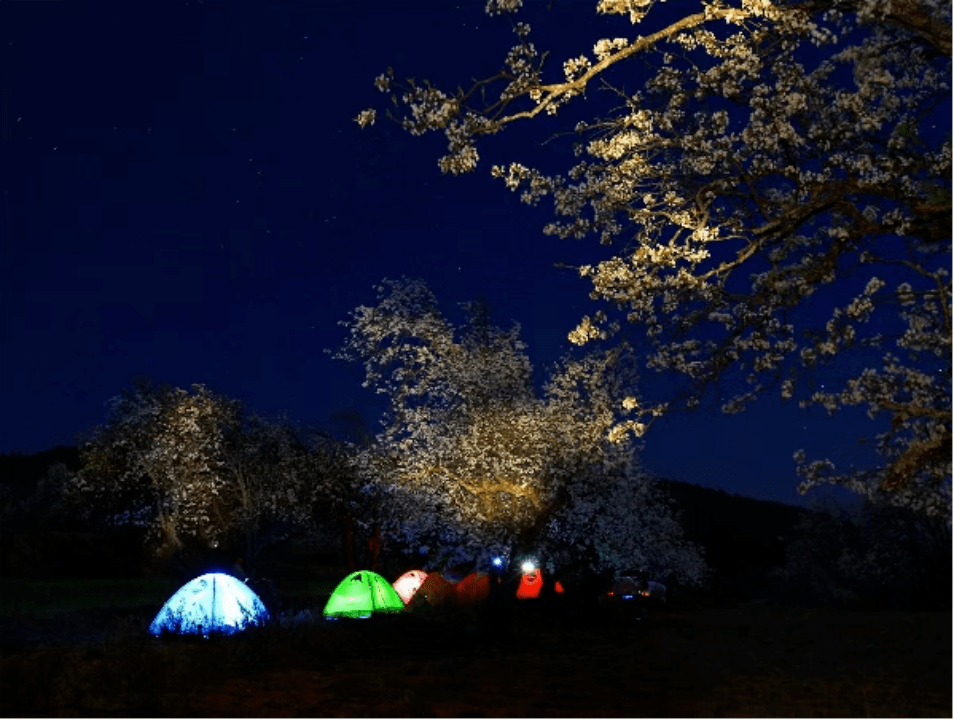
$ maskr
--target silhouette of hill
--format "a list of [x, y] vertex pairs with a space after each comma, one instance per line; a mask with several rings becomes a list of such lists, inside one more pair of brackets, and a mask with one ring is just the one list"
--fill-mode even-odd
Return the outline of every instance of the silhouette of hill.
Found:
[[714, 582], [734, 586], [735, 594], [749, 596], [761, 594], [769, 586], [768, 571], [784, 563], [787, 543], [794, 529], [802, 518], [815, 511], [778, 502], [756, 499], [680, 481], [661, 479], [657, 483], [670, 495], [672, 508], [678, 512], [688, 540], [699, 544], [705, 549], [707, 561], [714, 571]]

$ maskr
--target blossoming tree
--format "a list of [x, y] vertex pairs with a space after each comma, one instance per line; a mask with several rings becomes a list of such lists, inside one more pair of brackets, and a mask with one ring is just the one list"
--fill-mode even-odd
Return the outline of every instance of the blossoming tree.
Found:
[[607, 353], [591, 352], [581, 360], [564, 359], [539, 398], [531, 381], [531, 368], [516, 326], [505, 332], [490, 325], [486, 306], [467, 304], [470, 320], [459, 337], [438, 310], [436, 300], [422, 281], [386, 281], [378, 288], [379, 304], [353, 310], [347, 341], [334, 357], [365, 363], [365, 386], [373, 385], [390, 400], [377, 441], [361, 455], [365, 476], [380, 492], [383, 535], [392, 542], [415, 551], [424, 550], [437, 565], [485, 564], [496, 554], [530, 553], [564, 565], [587, 553], [594, 569], [621, 569], [637, 565], [674, 571], [689, 582], [700, 581], [705, 568], [697, 549], [681, 540], [681, 530], [661, 495], [650, 490], [651, 478], [638, 470], [630, 443], [615, 445], [605, 438], [616, 417], [610, 401], [613, 388], [636, 382], [623, 347]]
[[[608, 117], [576, 123], [578, 162], [561, 175], [550, 175], [517, 162], [490, 170], [529, 205], [552, 197], [555, 216], [543, 232], [565, 238], [594, 236], [618, 249], [615, 256], [577, 270], [592, 282], [591, 298], [607, 305], [581, 321], [568, 338], [579, 346], [616, 335], [625, 321], [645, 330], [647, 366], [683, 376], [681, 391], [641, 408], [626, 389], [614, 400], [633, 415], [612, 427], [641, 434], [660, 413], [695, 406], [714, 383], [731, 374], [744, 378], [747, 388], [725, 401], [722, 410], [732, 414], [770, 390], [832, 412], [856, 404], [890, 420], [890, 429], [876, 438], [884, 462], [875, 472], [839, 471], [827, 460], [808, 462], [796, 452], [803, 492], [820, 483], [837, 482], [862, 492], [927, 484], [938, 502], [950, 504], [951, 446], [951, 145], [929, 127], [950, 102], [951, 13], [949, 0], [806, 0], [703, 0], [698, 11], [659, 26], [655, 0], [598, 0], [596, 12], [629, 16], [618, 37], [597, 40], [591, 52], [564, 61], [562, 76], [544, 79], [544, 54], [530, 40], [531, 29], [526, 22], [511, 23], [517, 38], [497, 75], [451, 93], [411, 80], [401, 84], [390, 68], [374, 82], [398, 110], [387, 114], [413, 135], [443, 130], [449, 150], [439, 161], [441, 172], [459, 174], [475, 170], [481, 138], [545, 115], [556, 115], [599, 82], [620, 100]], [[836, 392], [813, 392], [805, 377], [845, 364], [858, 357], [868, 366]], [[487, 14], [517, 13], [523, 0], [487, 0]], [[638, 91], [625, 90], [639, 75], [619, 73], [640, 60], [651, 71]], [[377, 111], [368, 108], [355, 118], [363, 128], [374, 124]], [[818, 306], [829, 312], [819, 323]]]
[[107, 424], [91, 430], [81, 449], [82, 468], [67, 484], [67, 497], [88, 516], [97, 515], [112, 524], [127, 524], [147, 528], [149, 541], [161, 557], [170, 555], [192, 544], [206, 549], [238, 541], [244, 542], [246, 558], [252, 559], [261, 548], [287, 534], [287, 528], [307, 525], [321, 484], [316, 473], [310, 471], [308, 450], [297, 438], [288, 423], [266, 421], [254, 415], [246, 415], [240, 402], [213, 393], [201, 385], [194, 385], [191, 394], [184, 389], [138, 383], [112, 400]]

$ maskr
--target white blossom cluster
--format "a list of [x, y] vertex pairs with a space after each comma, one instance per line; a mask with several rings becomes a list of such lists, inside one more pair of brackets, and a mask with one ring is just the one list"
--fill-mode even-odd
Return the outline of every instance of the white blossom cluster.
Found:
[[522, 0], [487, 0], [485, 7], [485, 12], [490, 16], [507, 13], [513, 13], [519, 10], [522, 6]]
[[[835, 474], [834, 464], [827, 460], [806, 463], [803, 451], [795, 453], [799, 473], [805, 478], [799, 487], [801, 493], [823, 484], [837, 482], [865, 496], [883, 501], [884, 490], [892, 491], [895, 502], [905, 507], [913, 507], [923, 512], [950, 518], [951, 436], [950, 412], [951, 388], [950, 284], [943, 281], [948, 273], [942, 269], [934, 275], [937, 290], [914, 294], [910, 285], [905, 283], [898, 287], [896, 293], [907, 328], [895, 344], [907, 353], [909, 362], [905, 363], [890, 351], [883, 356], [881, 369], [866, 368], [859, 376], [849, 379], [841, 393], [816, 392], [801, 405], [820, 404], [831, 414], [843, 407], [866, 404], [870, 418], [886, 412], [891, 418], [891, 430], [877, 436], [877, 451], [885, 458], [886, 466], [872, 477], [871, 473]], [[843, 312], [839, 311], [828, 325], [829, 335], [849, 336], [847, 324], [835, 325], [835, 317], [861, 318], [870, 313], [871, 298], [884, 284], [874, 277], [861, 295]], [[932, 363], [936, 372], [925, 371], [915, 360], [926, 355], [928, 368]], [[839, 340], [825, 339], [820, 346], [835, 345]]]
[[[334, 357], [364, 363], [367, 385], [388, 396], [389, 404], [377, 442], [363, 453], [362, 471], [386, 500], [381, 506], [384, 535], [396, 544], [427, 553], [433, 565], [486, 563], [495, 554], [510, 555], [518, 548], [542, 556], [562, 557], [578, 548], [607, 548], [598, 563], [623, 569], [651, 561], [698, 582], [703, 565], [696, 549], [683, 542], [679, 526], [668, 516], [668, 507], [645, 487], [652, 479], [636, 471], [630, 443], [612, 443], [606, 438], [617, 419], [614, 397], [635, 383], [635, 365], [623, 348], [574, 360], [567, 358], [552, 371], [542, 397], [536, 396], [531, 379], [531, 367], [517, 325], [507, 333], [491, 325], [485, 305], [466, 304], [470, 319], [459, 338], [438, 310], [435, 297], [421, 280], [383, 281], [376, 307], [358, 307], [351, 315], [348, 339]], [[589, 517], [599, 511], [606, 516], [591, 534]], [[634, 512], [629, 514], [610, 505], [617, 500]]]
[[607, 59], [615, 52], [628, 46], [629, 42], [629, 38], [615, 38], [611, 40], [605, 39], [598, 40], [593, 49], [593, 53], [599, 62]]
[[614, 448], [609, 451], [597, 473], [578, 475], [569, 482], [566, 491], [571, 499], [564, 508], [553, 515], [546, 527], [545, 541], [556, 564], [568, 565], [581, 556], [587, 558], [589, 568], [596, 572], [638, 569], [658, 578], [675, 579], [686, 585], [699, 585], [710, 575], [701, 549], [684, 539], [679, 517], [670, 511], [665, 497], [651, 480], [641, 477], [642, 471], [635, 465], [633, 448]]
[[590, 59], [584, 55], [577, 58], [571, 58], [564, 62], [564, 73], [567, 81], [573, 81], [589, 69], [591, 65]]
[[182, 534], [198, 538], [206, 545], [218, 544], [231, 523], [231, 509], [219, 500], [224, 488], [223, 470], [224, 466], [222, 429], [221, 414], [225, 409], [202, 387], [197, 387], [195, 396], [177, 388], [158, 425], [153, 427], [153, 436], [143, 456], [143, 465], [148, 468], [156, 496], [159, 527], [168, 534], [168, 541], [173, 542]]
[[306, 452], [287, 422], [268, 422], [254, 415], [245, 415], [239, 402], [212, 393], [202, 385], [194, 385], [191, 392], [178, 388], [138, 386], [113, 399], [106, 425], [94, 429], [80, 451], [84, 467], [67, 484], [66, 495], [77, 505], [106, 514], [115, 523], [147, 527], [154, 551], [165, 557], [193, 542], [202, 547], [217, 547], [231, 540], [246, 543], [245, 556], [251, 560], [262, 547], [281, 538], [275, 534], [278, 528], [302, 527], [308, 523], [321, 487], [312, 454]]
[[[456, 95], [453, 118], [443, 110], [450, 96], [432, 94], [404, 96], [411, 118], [431, 118], [437, 129], [448, 129], [462, 117], [482, 116], [486, 124], [456, 125], [448, 143], [457, 162], [441, 165], [450, 173], [474, 168], [478, 138], [543, 113], [555, 113], [609, 68], [642, 54], [655, 69], [636, 92], [617, 90], [626, 106], [605, 120], [577, 125], [578, 133], [599, 133], [577, 151], [588, 155], [563, 175], [550, 176], [516, 162], [491, 171], [530, 205], [551, 197], [556, 217], [543, 230], [560, 238], [596, 236], [605, 246], [626, 241], [615, 257], [579, 269], [593, 284], [591, 296], [647, 332], [650, 368], [683, 373], [691, 384], [682, 401], [689, 407], [724, 373], [740, 373], [749, 387], [726, 399], [723, 410], [736, 413], [774, 386], [787, 398], [799, 394], [802, 367], [838, 361], [873, 339], [860, 332], [883, 316], [890, 304], [875, 304], [873, 286], [819, 329], [801, 311], [827, 285], [846, 282], [854, 266], [891, 266], [908, 270], [919, 297], [934, 297], [907, 316], [905, 369], [846, 386], [845, 393], [815, 398], [830, 408], [860, 401], [892, 414], [893, 442], [912, 443], [883, 475], [900, 486], [911, 478], [895, 479], [902, 468], [931, 472], [936, 486], [950, 471], [950, 448], [941, 463], [933, 462], [932, 450], [950, 441], [950, 365], [950, 278], [934, 274], [938, 266], [950, 265], [951, 193], [951, 141], [928, 139], [931, 109], [950, 102], [951, 8], [950, 0], [868, 0], [849, 6], [832, 2], [793, 5], [767, 0], [716, 0], [647, 37], [601, 39], [594, 47], [595, 64], [584, 55], [566, 60], [559, 81], [544, 84], [537, 54], [520, 65], [512, 62], [498, 75]], [[606, 340], [620, 330], [619, 320], [608, 311], [587, 315], [568, 337], [577, 344]], [[633, 24], [652, 11], [653, 0], [600, 0], [597, 12], [628, 15]], [[938, 424], [932, 431], [916, 429], [928, 421], [907, 409], [911, 393], [931, 407]], [[471, 106], [494, 82], [506, 85], [500, 100]], [[920, 365], [932, 353], [940, 360], [930, 374]], [[631, 422], [645, 424], [645, 408]]]
[[653, 4], [653, 0], [599, 0], [596, 9], [598, 13], [605, 14], [628, 14], [630, 22], [635, 24], [642, 20]]

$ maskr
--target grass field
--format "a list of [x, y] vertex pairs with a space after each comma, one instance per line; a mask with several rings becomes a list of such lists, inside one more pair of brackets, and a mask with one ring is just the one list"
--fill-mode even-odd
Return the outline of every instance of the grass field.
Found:
[[[43, 580], [0, 580], [0, 616], [24, 614], [36, 617], [44, 617], [80, 611], [107, 608], [139, 608], [149, 606], [160, 607], [180, 586], [178, 581], [162, 578], [138, 578], [132, 579]], [[336, 585], [335, 580], [313, 581], [286, 581], [281, 583], [282, 595], [293, 602], [303, 603], [329, 596]]]
[[69, 612], [105, 608], [132, 608], [155, 604], [161, 605], [177, 588], [176, 582], [165, 579], [145, 578], [139, 579], [37, 580], [0, 580], [0, 615], [28, 614], [40, 617]]
[[[167, 594], [157, 583], [99, 581], [84, 586], [50, 583], [16, 589], [20, 610], [0, 617], [0, 711], [3, 715], [188, 716], [303, 716], [784, 717], [951, 717], [951, 613], [853, 612], [760, 604], [648, 612], [643, 620], [611, 606], [570, 622], [564, 614], [530, 602], [516, 606], [510, 638], [473, 611], [413, 614], [329, 623], [320, 617], [323, 594], [334, 588], [306, 583], [283, 586], [300, 611], [276, 617], [274, 624], [229, 638], [156, 640], [145, 629]], [[90, 604], [108, 595], [115, 599], [114, 606]], [[137, 607], [129, 603], [148, 596], [149, 602]], [[311, 596], [312, 610], [300, 610]]]

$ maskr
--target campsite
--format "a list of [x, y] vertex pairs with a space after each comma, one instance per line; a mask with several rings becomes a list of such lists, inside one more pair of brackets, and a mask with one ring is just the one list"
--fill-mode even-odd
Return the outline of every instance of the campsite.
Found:
[[954, 717], [952, 698], [952, 297], [952, 29], [950, 0], [372, 0], [0, 2], [5, 66], [0, 126], [3, 191], [0, 370], [0, 717]]
[[118, 716], [563, 717], [889, 717], [937, 717], [949, 715], [951, 704], [951, 613], [835, 610], [711, 596], [675, 597], [665, 606], [639, 606], [619, 601], [593, 603], [582, 617], [545, 598], [513, 602], [509, 638], [473, 605], [420, 603], [404, 612], [330, 621], [320, 613], [339, 584], [327, 572], [325, 581], [279, 583], [282, 611], [272, 613], [271, 623], [231, 635], [154, 637], [147, 629], [176, 583], [98, 582], [6, 583], [0, 625], [0, 688], [3, 716]]
[[823, 514], [682, 483], [665, 482], [689, 539], [702, 548], [713, 572], [701, 586], [622, 574], [601, 584], [582, 583], [539, 567], [490, 562], [487, 569], [426, 565], [386, 551], [373, 571], [366, 552], [352, 568], [340, 547], [299, 535], [265, 549], [246, 567], [225, 553], [219, 571], [202, 564], [162, 570], [144, 563], [143, 544], [129, 528], [90, 530], [7, 524], [0, 528], [0, 710], [1, 716], [332, 717], [944, 717], [951, 712], [950, 541], [891, 582], [872, 591], [861, 580], [835, 574], [838, 567], [827, 563], [834, 541], [853, 548], [856, 526]]

